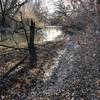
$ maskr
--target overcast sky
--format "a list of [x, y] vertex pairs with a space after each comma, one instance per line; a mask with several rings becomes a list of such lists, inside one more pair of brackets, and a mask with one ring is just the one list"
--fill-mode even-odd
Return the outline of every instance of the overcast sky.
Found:
[[55, 8], [54, 3], [58, 0], [44, 0], [43, 5], [45, 7], [47, 7], [50, 13], [52, 13], [56, 10], [54, 10]]
[[[44, 0], [44, 5], [46, 5], [50, 13], [53, 13], [55, 10], [56, 9], [55, 4], [58, 0]], [[70, 5], [70, 0], [64, 0], [66, 5]]]
[[[43, 0], [43, 4], [42, 4], [45, 9], [47, 10], [48, 9], [50, 13], [53, 13], [55, 10], [56, 9], [55, 4], [58, 0]], [[67, 3], [65, 4], [70, 4], [70, 0], [63, 0]], [[21, 0], [19, 1], [24, 1], [22, 0]], [[34, 1], [35, 0], [33, 0], [33, 1]]]

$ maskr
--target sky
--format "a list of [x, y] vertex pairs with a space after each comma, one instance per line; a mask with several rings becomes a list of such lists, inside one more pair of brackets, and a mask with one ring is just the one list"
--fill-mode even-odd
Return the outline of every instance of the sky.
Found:
[[[48, 9], [50, 13], [53, 13], [55, 10], [54, 2], [55, 3], [59, 0], [44, 0], [44, 6], [46, 4]], [[64, 1], [66, 6], [69, 5], [71, 5], [71, 0], [62, 0]], [[88, 0], [81, 0], [85, 2], [90, 1]], [[76, 1], [77, 1], [78, 0], [76, 0]]]
[[[42, 4], [45, 9], [47, 10], [47, 8], [49, 12], [52, 13], [54, 12], [56, 8], [55, 5], [55, 3], [59, 0], [42, 0], [43, 2], [43, 4]], [[70, 0], [63, 0], [68, 3], [65, 4], [69, 4], [70, 2]], [[19, 1], [24, 1], [22, 0], [21, 0]], [[35, 0], [33, 0], [33, 1], [34, 1]]]
[[[47, 6], [48, 9], [50, 13], [53, 13], [54, 12], [56, 8], [55, 5], [58, 0], [44, 0], [44, 5]], [[66, 5], [70, 5], [70, 0], [64, 0]]]
[[[45, 9], [47, 10], [48, 9], [50, 13], [52, 13], [56, 10], [53, 9], [55, 9], [54, 2], [58, 0], [43, 0], [43, 4], [42, 4]], [[21, 0], [19, 1], [23, 1], [25, 0]], [[33, 0], [33, 1], [34, 1], [35, 0]]]
[[58, 0], [44, 0], [43, 4], [45, 8], [46, 6], [47, 8], [51, 14], [52, 13], [56, 10], [55, 9], [54, 2]]

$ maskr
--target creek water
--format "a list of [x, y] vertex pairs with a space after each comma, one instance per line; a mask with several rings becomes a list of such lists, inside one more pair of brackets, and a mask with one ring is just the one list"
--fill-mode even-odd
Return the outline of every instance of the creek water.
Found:
[[42, 31], [45, 36], [46, 37], [44, 41], [52, 41], [56, 39], [56, 38], [62, 34], [62, 32], [59, 26], [46, 26], [46, 28], [44, 29], [42, 29]]

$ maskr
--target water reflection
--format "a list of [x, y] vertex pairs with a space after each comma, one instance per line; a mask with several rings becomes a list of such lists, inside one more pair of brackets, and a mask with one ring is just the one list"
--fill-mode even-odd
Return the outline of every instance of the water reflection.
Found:
[[62, 34], [62, 30], [61, 32], [60, 27], [56, 26], [48, 26], [44, 29], [42, 29], [43, 34], [46, 36], [45, 42], [46, 41], [52, 41], [56, 39], [56, 38]]

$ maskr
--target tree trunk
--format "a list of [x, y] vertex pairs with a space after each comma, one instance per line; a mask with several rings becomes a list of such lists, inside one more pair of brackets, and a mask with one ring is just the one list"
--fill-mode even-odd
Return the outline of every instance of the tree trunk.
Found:
[[34, 44], [35, 30], [35, 22], [34, 24], [31, 18], [31, 20], [30, 33], [29, 42], [29, 46], [30, 60], [30, 66], [32, 67], [36, 67], [37, 60], [36, 51]]

